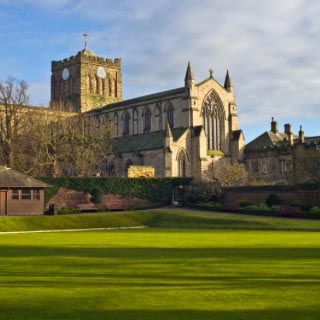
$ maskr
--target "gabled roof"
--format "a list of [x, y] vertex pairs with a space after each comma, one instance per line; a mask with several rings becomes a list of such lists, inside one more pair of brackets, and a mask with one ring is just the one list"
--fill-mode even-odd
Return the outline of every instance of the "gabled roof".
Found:
[[[256, 150], [259, 149], [270, 147], [272, 147], [276, 145], [281, 145], [284, 141], [288, 139], [288, 135], [284, 133], [279, 132], [275, 133], [271, 131], [266, 131], [255, 139], [253, 140], [245, 146], [245, 150], [251, 152]], [[293, 138], [295, 139], [298, 137], [295, 135], [293, 135]]]
[[[137, 135], [126, 136], [118, 138], [113, 140], [112, 145], [113, 143], [113, 152], [118, 153], [127, 153], [139, 151], [151, 150], [162, 149], [164, 144], [165, 131], [159, 131]], [[173, 140], [177, 141], [188, 128], [174, 128], [176, 129], [171, 129]]]
[[8, 188], [9, 187], [19, 187], [40, 188], [45, 188], [50, 187], [49, 185], [43, 182], [26, 175], [17, 171], [13, 169], [2, 166], [0, 166], [0, 187]]
[[179, 88], [173, 89], [161, 92], [151, 94], [139, 97], [121, 101], [101, 106], [91, 110], [87, 111], [88, 113], [98, 111], [105, 110], [109, 110], [120, 107], [130, 106], [136, 104], [142, 103], [146, 103], [156, 99], [170, 98], [171, 96], [178, 94], [186, 94], [186, 90], [184, 86]]

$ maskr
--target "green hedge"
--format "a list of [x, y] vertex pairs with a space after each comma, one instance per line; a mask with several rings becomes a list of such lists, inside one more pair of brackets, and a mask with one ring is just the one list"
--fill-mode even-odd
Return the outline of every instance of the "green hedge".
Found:
[[47, 189], [45, 193], [46, 204], [52, 196], [57, 192], [60, 187], [62, 187], [79, 191], [89, 192], [98, 187], [104, 193], [118, 194], [128, 198], [133, 197], [144, 199], [154, 202], [165, 204], [171, 203], [172, 191], [175, 186], [182, 185], [189, 185], [193, 178], [150, 178], [146, 179], [140, 178], [101, 177], [60, 177], [56, 178], [46, 177], [37, 178], [53, 187]]

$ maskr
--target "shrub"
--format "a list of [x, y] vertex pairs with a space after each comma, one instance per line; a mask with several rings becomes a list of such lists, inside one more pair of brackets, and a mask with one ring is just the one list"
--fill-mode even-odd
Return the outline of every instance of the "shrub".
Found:
[[58, 215], [74, 214], [76, 214], [80, 213], [80, 209], [78, 208], [71, 208], [67, 207], [63, 207], [58, 210]]
[[291, 202], [291, 206], [300, 208], [303, 211], [310, 211], [312, 207], [309, 203], [303, 201], [298, 199], [296, 199]]
[[270, 194], [269, 194], [265, 201], [265, 204], [269, 207], [271, 207], [277, 205], [281, 205], [281, 201], [279, 197], [276, 194], [272, 193]]
[[320, 208], [318, 207], [313, 207], [310, 209], [310, 213], [315, 214], [319, 214], [320, 216]]
[[257, 205], [253, 202], [248, 200], [241, 200], [239, 201], [240, 207], [241, 208], [246, 207], [254, 205]]
[[90, 191], [91, 196], [90, 200], [94, 203], [97, 204], [101, 203], [101, 200], [103, 193], [100, 187], [98, 186], [93, 187]]
[[211, 201], [216, 201], [220, 199], [221, 193], [221, 189], [219, 185], [215, 182], [208, 182], [199, 180], [195, 180], [190, 183], [190, 184], [187, 189], [186, 196], [187, 202], [196, 203], [207, 203]]

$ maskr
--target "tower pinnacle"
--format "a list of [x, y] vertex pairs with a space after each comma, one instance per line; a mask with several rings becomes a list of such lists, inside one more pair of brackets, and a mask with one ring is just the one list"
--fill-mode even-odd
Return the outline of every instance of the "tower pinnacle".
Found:
[[231, 79], [229, 73], [228, 69], [226, 75], [224, 85], [224, 87], [227, 91], [232, 92], [233, 87]]
[[188, 62], [187, 71], [186, 70], [185, 81], [185, 86], [188, 87], [192, 86], [195, 82], [193, 73], [192, 71], [190, 62]]

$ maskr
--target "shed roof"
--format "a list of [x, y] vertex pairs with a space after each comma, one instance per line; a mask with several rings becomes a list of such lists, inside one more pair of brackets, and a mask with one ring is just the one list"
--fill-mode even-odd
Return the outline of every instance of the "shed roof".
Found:
[[13, 187], [39, 188], [45, 188], [50, 187], [49, 185], [43, 182], [26, 175], [17, 171], [13, 169], [2, 166], [0, 166], [0, 187], [4, 188]]

